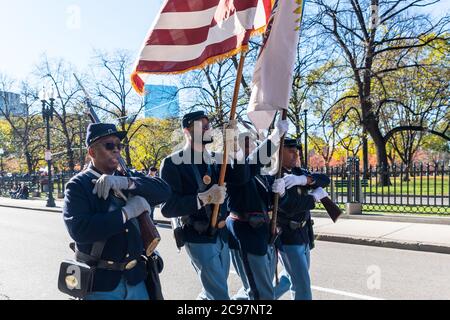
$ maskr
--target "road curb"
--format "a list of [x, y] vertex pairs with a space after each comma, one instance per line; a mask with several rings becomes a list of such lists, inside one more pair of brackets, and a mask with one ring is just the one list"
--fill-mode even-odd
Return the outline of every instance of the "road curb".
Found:
[[[441, 245], [416, 242], [396, 241], [387, 239], [373, 238], [366, 237], [366, 238], [347, 236], [322, 233], [316, 231], [316, 240], [321, 241], [370, 246], [397, 249], [413, 251], [429, 252], [433, 253], [450, 254], [450, 247]], [[29, 207], [0, 204], [0, 207], [14, 208], [19, 209], [31, 210], [45, 212], [62, 213], [62, 208], [29, 208]], [[414, 222], [412, 221], [397, 221], [393, 219], [381, 219], [385, 217], [374, 216], [366, 220], [370, 220], [400, 222]], [[171, 226], [170, 221], [166, 220], [155, 219], [156, 223], [166, 226]], [[343, 219], [362, 219], [368, 216], [347, 216]], [[328, 215], [319, 213], [319, 214], [316, 213], [312, 216], [321, 217], [325, 217]], [[406, 217], [409, 219], [415, 219], [415, 217]], [[440, 223], [436, 222], [435, 224], [448, 224], [446, 223]], [[427, 223], [425, 222], [418, 222], [416, 219], [416, 223]]]
[[0, 204], [0, 207], [3, 207], [17, 209], [29, 210], [45, 212], [62, 213], [62, 208], [46, 208], [28, 207], [14, 205], [10, 205]]
[[[431, 217], [411, 216], [391, 215], [371, 214], [367, 214], [353, 215], [343, 214], [339, 219], [358, 220], [383, 221], [388, 222], [416, 223], [429, 224], [450, 225], [450, 217]], [[318, 212], [316, 211], [311, 213], [313, 217], [324, 218], [330, 218], [325, 212]]]
[[359, 245], [379, 247], [415, 251], [427, 252], [445, 254], [450, 254], [450, 247], [442, 245], [422, 243], [418, 242], [397, 241], [393, 240], [386, 239], [372, 238], [364, 238], [348, 236], [337, 235], [321, 233], [316, 233], [316, 240], [319, 241], [333, 242]]

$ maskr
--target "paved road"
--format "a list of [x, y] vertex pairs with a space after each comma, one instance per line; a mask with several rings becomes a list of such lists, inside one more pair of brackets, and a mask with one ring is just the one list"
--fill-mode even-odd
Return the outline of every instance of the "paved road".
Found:
[[[312, 256], [312, 278], [314, 286], [313, 294], [315, 299], [369, 299], [373, 298], [390, 299], [450, 299], [450, 255], [418, 252], [322, 242], [318, 242]], [[71, 253], [67, 246], [69, 239], [59, 214], [17, 209], [0, 208], [0, 299], [68, 299], [65, 295], [59, 294], [56, 285], [59, 263], [62, 259], [70, 257]], [[162, 277], [166, 299], [195, 299], [200, 289], [196, 276], [184, 252], [177, 254], [173, 243], [171, 231], [165, 228], [160, 228], [163, 240], [158, 249], [165, 258], [166, 267]], [[231, 293], [237, 292], [240, 285], [238, 277], [232, 272], [229, 279]], [[287, 293], [282, 299], [290, 299]]]

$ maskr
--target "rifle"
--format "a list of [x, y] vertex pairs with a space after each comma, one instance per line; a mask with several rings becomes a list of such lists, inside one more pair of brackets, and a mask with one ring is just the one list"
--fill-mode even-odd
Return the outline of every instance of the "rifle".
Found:
[[321, 202], [326, 210], [328, 214], [333, 221], [335, 223], [336, 223], [338, 219], [343, 213], [343, 211], [328, 197], [322, 199]]
[[[147, 212], [145, 212], [139, 216], [138, 219], [141, 235], [146, 253], [149, 258], [156, 248], [159, 243], [161, 239], [160, 235], [156, 227]], [[93, 107], [92, 101], [89, 94], [85, 89], [81, 82], [75, 74], [73, 74], [80, 87], [85, 95], [85, 101], [87, 105], [88, 115], [93, 123], [97, 123], [101, 122]], [[122, 157], [119, 157], [119, 166], [123, 174], [127, 176], [131, 175], [130, 171]], [[125, 201], [127, 201], [127, 198], [121, 192], [117, 192], [117, 196], [121, 198]]]
[[[321, 200], [321, 202], [330, 217], [335, 224], [339, 218], [343, 213], [343, 211], [328, 197], [326, 197]], [[308, 194], [308, 190], [313, 190], [314, 188], [306, 186], [302, 186], [304, 187], [300, 187], [302, 191], [302, 194]]]

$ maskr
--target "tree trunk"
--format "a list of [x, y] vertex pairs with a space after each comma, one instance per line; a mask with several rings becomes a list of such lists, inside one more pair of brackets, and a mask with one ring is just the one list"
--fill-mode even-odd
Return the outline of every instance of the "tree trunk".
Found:
[[[295, 117], [296, 134], [296, 138], [298, 139], [301, 139], [302, 135], [300, 125], [300, 121], [299, 116], [296, 112]], [[300, 166], [303, 167], [305, 166], [305, 160], [304, 156], [303, 147], [302, 143], [299, 143], [299, 150]]]
[[127, 136], [124, 140], [125, 146], [124, 151], [125, 149], [125, 160], [129, 168], [132, 168], [132, 163], [130, 154], [130, 150], [128, 137]]
[[386, 146], [386, 142], [380, 130], [379, 131], [379, 126], [377, 121], [373, 115], [366, 118], [366, 122], [367, 126], [367, 131], [373, 139], [375, 145], [377, 158], [377, 163], [380, 169], [379, 178], [379, 182], [380, 186], [386, 186], [390, 185], [389, 175], [387, 171], [388, 162], [388, 158]]
[[67, 151], [67, 163], [69, 171], [72, 172], [75, 170], [75, 166], [74, 153], [72, 149], [72, 144], [69, 142], [68, 141], [66, 145]]
[[27, 151], [26, 150], [25, 155], [26, 161], [28, 174], [30, 174], [30, 176], [33, 172], [33, 163], [31, 154]]

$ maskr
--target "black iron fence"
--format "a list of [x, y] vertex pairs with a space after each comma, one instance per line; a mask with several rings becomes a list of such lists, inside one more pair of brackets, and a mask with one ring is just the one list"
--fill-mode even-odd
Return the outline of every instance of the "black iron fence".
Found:
[[[340, 167], [318, 168], [311, 168], [311, 172], [319, 172], [327, 174], [331, 178], [332, 184], [326, 189], [333, 201], [345, 209], [347, 203], [361, 203], [363, 212], [400, 213], [414, 213], [450, 215], [450, 165], [445, 163], [415, 164], [408, 167], [397, 165], [382, 167], [370, 167], [366, 170], [361, 170], [359, 160], [355, 158], [349, 158], [346, 164]], [[28, 188], [31, 197], [46, 198], [48, 190], [48, 177], [40, 175], [15, 175], [10, 177], [0, 177], [0, 196], [9, 197], [11, 191], [15, 189], [23, 182]], [[65, 185], [75, 173], [64, 172], [55, 174], [53, 178], [55, 197], [59, 198], [63, 197]]]
[[[29, 192], [29, 197], [34, 198], [47, 198], [49, 182], [48, 180], [48, 176], [35, 174], [35, 175], [27, 175], [22, 175], [0, 176], [0, 196], [5, 197], [9, 197], [11, 192], [16, 190], [23, 185], [27, 187]], [[69, 172], [61, 172], [53, 175], [52, 179], [53, 181], [53, 190], [56, 198], [63, 198], [65, 188], [65, 184], [77, 173]]]
[[409, 213], [438, 214], [450, 214], [450, 165], [445, 163], [414, 164], [408, 167], [401, 165], [397, 165], [381, 167], [370, 167], [366, 170], [361, 170], [359, 160], [355, 158], [350, 158], [345, 166], [329, 168], [314, 168], [310, 171], [325, 173], [330, 176], [332, 183], [327, 190], [333, 200], [344, 208], [347, 203], [361, 203], [363, 212], [386, 212]]

